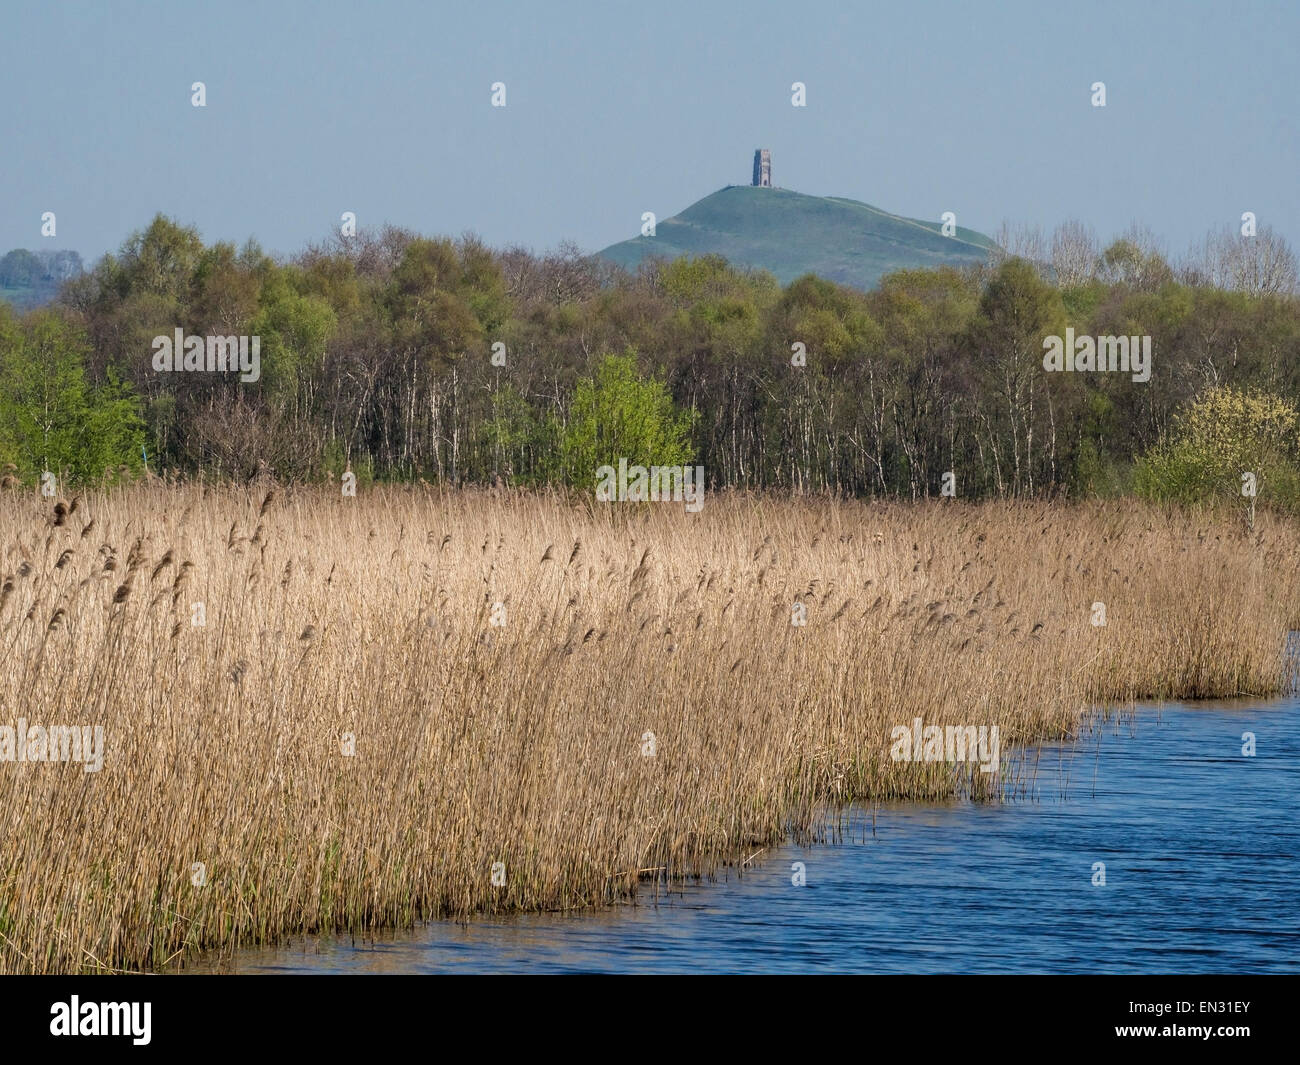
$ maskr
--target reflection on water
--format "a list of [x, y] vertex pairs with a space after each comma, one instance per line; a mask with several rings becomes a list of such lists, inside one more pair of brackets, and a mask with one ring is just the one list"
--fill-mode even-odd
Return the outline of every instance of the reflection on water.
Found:
[[[770, 850], [753, 866], [603, 911], [437, 923], [365, 944], [347, 939], [296, 941], [285, 949], [246, 952], [225, 963], [206, 963], [188, 971], [289, 972], [1261, 972], [1300, 971], [1300, 912], [1293, 878], [1300, 867], [1300, 700], [1181, 704], [1102, 726], [1074, 744], [1044, 745], [1025, 755], [1034, 798], [996, 805], [891, 805], [853, 818], [835, 843]], [[1242, 733], [1256, 734], [1257, 756], [1242, 757]], [[807, 886], [791, 884], [793, 862], [805, 863]], [[1105, 887], [1091, 883], [1096, 862], [1105, 862]]]

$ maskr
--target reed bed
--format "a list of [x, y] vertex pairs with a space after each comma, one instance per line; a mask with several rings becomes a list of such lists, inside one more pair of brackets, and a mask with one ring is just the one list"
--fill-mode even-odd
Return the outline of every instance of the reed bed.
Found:
[[[181, 964], [198, 949], [229, 951], [301, 932], [366, 929], [486, 911], [587, 907], [633, 892], [640, 878], [701, 875], [818, 823], [837, 804], [966, 795], [996, 801], [1007, 783], [966, 764], [892, 761], [889, 730], [919, 717], [927, 724], [997, 725], [1006, 746], [1073, 735], [1090, 710], [1158, 699], [1276, 693], [1283, 683], [1283, 639], [1300, 603], [1300, 534], [1294, 525], [1263, 515], [1252, 532], [1234, 519], [1122, 504], [889, 505], [713, 495], [698, 515], [671, 504], [611, 505], [529, 494], [376, 487], [349, 499], [317, 489], [153, 485], [56, 501], [7, 492], [0, 500], [0, 723], [103, 725], [107, 748], [101, 772], [70, 762], [0, 762], [0, 971], [148, 970]], [[1093, 603], [1105, 603], [1106, 625], [1094, 625]]]

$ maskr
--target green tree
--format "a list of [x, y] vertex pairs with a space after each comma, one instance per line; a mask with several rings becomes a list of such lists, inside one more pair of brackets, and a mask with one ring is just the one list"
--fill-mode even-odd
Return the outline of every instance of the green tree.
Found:
[[1186, 503], [1218, 501], [1249, 504], [1251, 497], [1244, 492], [1249, 485], [1260, 499], [1288, 510], [1300, 510], [1300, 439], [1296, 438], [1300, 415], [1292, 404], [1271, 394], [1219, 387], [1205, 393], [1176, 417], [1174, 431], [1142, 457], [1135, 472], [1135, 489], [1148, 498]]
[[606, 355], [592, 378], [578, 382], [567, 423], [555, 431], [560, 443], [558, 462], [560, 476], [572, 486], [592, 485], [596, 470], [603, 465], [616, 466], [624, 457], [629, 465], [670, 466], [691, 464], [694, 454], [689, 437], [692, 420], [688, 412], [678, 412], [664, 383], [656, 378], [643, 379], [637, 372], [635, 353], [630, 350], [623, 356]]
[[299, 294], [286, 271], [276, 270], [263, 287], [261, 294], [261, 308], [251, 326], [251, 333], [261, 338], [261, 379], [275, 401], [296, 407], [295, 417], [305, 418], [311, 404], [313, 383], [323, 361], [327, 342], [337, 327], [337, 316], [326, 301], [316, 296]]
[[986, 400], [977, 414], [986, 448], [993, 459], [994, 488], [1000, 493], [1031, 493], [1051, 479], [1050, 472], [1056, 465], [1056, 435], [1052, 421], [1053, 412], [1046, 393], [1048, 382], [1042, 364], [1044, 337], [1061, 333], [1064, 311], [1060, 293], [1042, 280], [1033, 265], [1015, 257], [1002, 264], [986, 288], [971, 328], [971, 349], [977, 360], [976, 376]]
[[106, 469], [140, 468], [144, 428], [135, 398], [125, 384], [112, 374], [98, 389], [87, 383], [84, 366], [90, 348], [83, 332], [52, 311], [37, 311], [21, 322], [7, 315], [0, 319], [0, 455], [16, 464], [22, 478], [33, 482], [46, 470], [78, 482], [100, 479]]
[[484, 453], [491, 456], [493, 478], [499, 476], [509, 483], [528, 484], [538, 482], [545, 473], [548, 459], [555, 454], [557, 423], [553, 420], [540, 420], [522, 394], [508, 382], [494, 389], [491, 396], [491, 411], [483, 425], [481, 446]]
[[133, 233], [123, 245], [116, 260], [106, 262], [104, 280], [113, 282], [122, 296], [130, 292], [147, 292], [172, 298], [183, 304], [188, 302], [195, 275], [203, 257], [204, 247], [196, 228], [182, 226], [159, 213], [145, 230]]
[[14, 249], [0, 259], [0, 287], [15, 288], [28, 287], [40, 279], [41, 273], [41, 264], [33, 253], [24, 249]]

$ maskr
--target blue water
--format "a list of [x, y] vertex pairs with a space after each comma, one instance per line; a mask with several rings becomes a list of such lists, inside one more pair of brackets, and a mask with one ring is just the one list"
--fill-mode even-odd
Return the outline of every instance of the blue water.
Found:
[[[543, 972], [1202, 973], [1300, 971], [1300, 910], [1294, 877], [1300, 872], [1300, 700], [1176, 704], [1096, 726], [1073, 743], [1046, 745], [1021, 753], [1019, 772], [1028, 796], [1000, 804], [891, 805], [850, 812], [837, 841], [767, 850], [747, 868], [665, 891], [648, 887], [636, 902], [594, 912], [435, 923], [370, 942], [315, 938], [198, 967], [243, 972]], [[1242, 733], [1256, 734], [1256, 756], [1242, 756]], [[792, 884], [794, 862], [805, 863], [806, 886]], [[1095, 862], [1105, 863], [1105, 886], [1093, 885]]]

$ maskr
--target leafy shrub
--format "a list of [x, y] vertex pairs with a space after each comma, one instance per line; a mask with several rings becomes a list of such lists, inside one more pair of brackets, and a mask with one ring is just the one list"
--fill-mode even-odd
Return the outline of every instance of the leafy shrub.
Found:
[[1256, 497], [1288, 511], [1300, 511], [1300, 440], [1296, 439], [1300, 414], [1289, 402], [1268, 393], [1217, 387], [1202, 395], [1179, 414], [1172, 432], [1139, 461], [1135, 475], [1135, 489], [1146, 498], [1187, 503], [1243, 500], [1243, 475], [1254, 474]]

